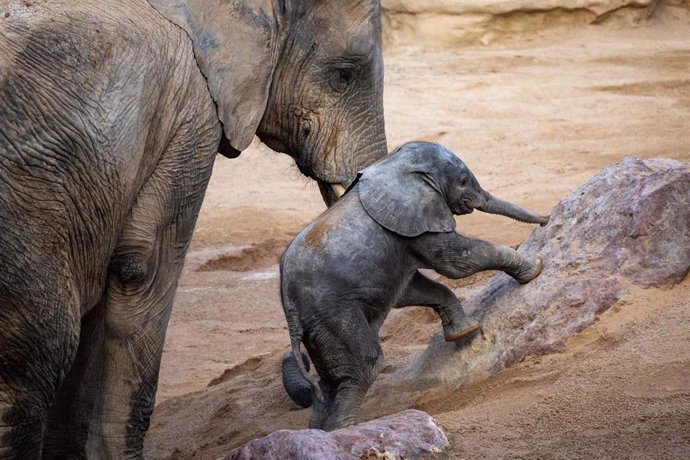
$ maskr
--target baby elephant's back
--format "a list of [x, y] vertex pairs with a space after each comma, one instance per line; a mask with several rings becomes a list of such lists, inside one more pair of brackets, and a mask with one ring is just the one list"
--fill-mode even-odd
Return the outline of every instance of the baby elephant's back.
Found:
[[306, 296], [312, 297], [301, 301], [310, 302], [331, 301], [335, 298], [349, 299], [364, 298], [378, 304], [392, 301], [398, 297], [401, 284], [414, 273], [413, 261], [406, 251], [406, 242], [403, 238], [383, 228], [368, 215], [360, 203], [356, 190], [352, 190], [298, 234], [286, 251], [281, 262], [281, 279], [284, 294], [288, 293], [295, 299]]

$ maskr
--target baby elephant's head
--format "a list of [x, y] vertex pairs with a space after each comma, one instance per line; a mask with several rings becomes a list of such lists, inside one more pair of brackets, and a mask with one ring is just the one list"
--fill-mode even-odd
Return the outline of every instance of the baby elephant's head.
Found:
[[509, 202], [494, 197], [483, 189], [467, 166], [456, 156], [439, 144], [424, 142], [410, 142], [402, 146], [386, 158], [362, 171], [359, 180], [359, 191], [360, 199], [367, 213], [381, 225], [403, 236], [416, 236], [425, 232], [448, 232], [455, 228], [454, 215], [469, 214], [475, 209], [490, 213], [503, 215], [523, 222], [547, 224], [549, 217], [536, 215]]

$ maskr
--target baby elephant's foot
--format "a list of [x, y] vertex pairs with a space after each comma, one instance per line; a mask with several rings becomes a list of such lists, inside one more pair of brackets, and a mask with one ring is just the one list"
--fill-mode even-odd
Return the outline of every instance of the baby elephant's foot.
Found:
[[457, 341], [479, 329], [479, 323], [472, 319], [464, 316], [459, 318], [457, 317], [453, 319], [450, 323], [443, 326], [445, 341], [450, 342]]
[[519, 283], [523, 284], [527, 283], [537, 277], [541, 273], [543, 265], [542, 263], [542, 259], [538, 257], [530, 261], [526, 260], [521, 271], [514, 277]]

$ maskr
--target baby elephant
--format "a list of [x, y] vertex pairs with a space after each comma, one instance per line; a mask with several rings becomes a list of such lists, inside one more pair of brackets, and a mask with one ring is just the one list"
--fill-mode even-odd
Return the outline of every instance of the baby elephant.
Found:
[[[420, 274], [418, 268], [432, 269], [450, 278], [462, 278], [484, 270], [502, 270], [521, 283], [529, 282], [541, 272], [541, 259], [525, 257], [508, 247], [462, 236], [455, 232], [454, 215], [469, 214], [475, 209], [531, 223], [547, 224], [548, 216], [538, 216], [492, 196], [481, 188], [473, 174], [460, 159], [439, 144], [412, 141], [383, 160], [363, 170], [344, 196], [297, 235], [281, 259], [281, 295], [292, 344], [292, 353], [287, 353], [283, 362], [283, 381], [289, 395], [304, 408], [314, 402], [309, 427], [331, 430], [354, 423], [355, 413], [383, 365], [378, 332], [390, 309], [408, 306], [428, 306], [442, 319], [445, 341], [455, 341], [477, 329], [478, 324], [466, 315], [452, 291]], [[302, 341], [321, 379], [318, 383], [307, 373], [308, 362], [299, 350]]]

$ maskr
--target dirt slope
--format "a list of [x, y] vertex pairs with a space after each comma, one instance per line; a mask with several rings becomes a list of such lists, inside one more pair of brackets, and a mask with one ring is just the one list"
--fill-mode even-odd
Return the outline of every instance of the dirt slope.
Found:
[[573, 339], [562, 353], [530, 359], [483, 382], [450, 395], [421, 397], [418, 407], [434, 415], [446, 432], [453, 434], [453, 454], [458, 457], [477, 458], [686, 458], [690, 448], [690, 299], [687, 295], [690, 284], [687, 280], [671, 291], [636, 290], [633, 302], [621, 304], [602, 315], [599, 322]]

